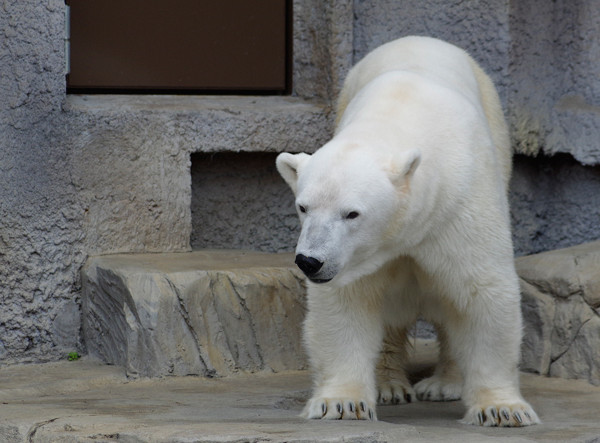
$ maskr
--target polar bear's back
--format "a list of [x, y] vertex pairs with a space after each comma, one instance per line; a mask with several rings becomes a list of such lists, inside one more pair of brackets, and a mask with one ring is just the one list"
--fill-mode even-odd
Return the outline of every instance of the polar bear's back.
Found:
[[364, 86], [382, 74], [392, 71], [409, 71], [430, 79], [461, 94], [485, 115], [497, 153], [496, 157], [502, 172], [505, 188], [507, 190], [511, 172], [512, 153], [508, 131], [498, 94], [491, 80], [472, 58], [463, 50], [453, 45], [434, 38], [411, 36], [399, 39], [380, 46], [366, 56], [352, 68], [347, 77], [337, 103], [337, 117], [336, 124], [340, 122], [346, 107]]

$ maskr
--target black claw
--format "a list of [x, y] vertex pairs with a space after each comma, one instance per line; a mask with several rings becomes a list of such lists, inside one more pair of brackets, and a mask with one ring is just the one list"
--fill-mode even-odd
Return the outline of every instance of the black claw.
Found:
[[321, 407], [323, 416], [327, 413], [327, 405], [324, 403], [322, 403]]
[[523, 422], [521, 415], [517, 412], [514, 412], [513, 415], [519, 424], [522, 424]]
[[359, 405], [362, 412], [365, 412], [366, 410], [366, 405], [365, 403], [361, 401]]
[[477, 417], [478, 415], [478, 420], [480, 425], [483, 425], [484, 421], [484, 417], [481, 411], [479, 411]]
[[510, 420], [510, 416], [508, 412], [506, 410], [502, 410], [501, 413], [505, 420], [508, 421]]
[[412, 401], [412, 395], [408, 393], [406, 393], [404, 397], [407, 403], [411, 403]]
[[370, 420], [373, 420], [373, 411], [370, 409], [369, 408], [368, 415]]
[[530, 420], [532, 420], [532, 418], [530, 414], [526, 411], [524, 411], [525, 416]]
[[337, 412], [340, 414], [342, 414], [343, 409], [341, 404], [339, 403], [337, 403], [336, 406]]
[[497, 420], [498, 418], [498, 413], [496, 409], [497, 408], [492, 408], [490, 412], [492, 416], [495, 419], [493, 420]]
[[353, 402], [350, 402], [348, 406], [349, 411], [352, 413], [355, 411], [355, 406]]

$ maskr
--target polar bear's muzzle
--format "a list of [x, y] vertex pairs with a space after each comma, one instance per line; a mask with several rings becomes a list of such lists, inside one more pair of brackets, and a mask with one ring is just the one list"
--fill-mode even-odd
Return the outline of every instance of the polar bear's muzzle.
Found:
[[295, 263], [309, 279], [314, 283], [325, 283], [331, 280], [331, 278], [318, 278], [318, 274], [324, 263], [313, 257], [308, 257], [302, 254], [296, 255]]

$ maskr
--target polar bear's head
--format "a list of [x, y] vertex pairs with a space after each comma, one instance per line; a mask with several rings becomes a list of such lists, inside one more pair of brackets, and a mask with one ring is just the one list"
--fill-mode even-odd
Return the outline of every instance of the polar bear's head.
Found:
[[302, 227], [296, 250], [296, 263], [313, 283], [329, 283], [336, 286], [343, 286], [378, 269], [395, 255], [395, 241], [402, 224], [403, 214], [407, 208], [410, 191], [410, 180], [421, 159], [418, 151], [405, 152], [393, 159], [378, 158], [356, 145], [350, 145], [341, 150], [325, 146], [313, 155], [281, 153], [276, 160], [277, 168], [296, 196], [296, 206]]

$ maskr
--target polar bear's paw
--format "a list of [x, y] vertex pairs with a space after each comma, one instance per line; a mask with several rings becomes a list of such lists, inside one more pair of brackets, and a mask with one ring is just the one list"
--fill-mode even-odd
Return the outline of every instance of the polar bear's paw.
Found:
[[309, 400], [304, 409], [301, 416], [308, 419], [323, 419], [366, 420], [377, 420], [375, 409], [375, 405], [370, 403], [365, 400], [361, 400], [337, 398], [316, 398], [314, 397]]
[[538, 416], [529, 404], [524, 402], [520, 403], [506, 405], [474, 406], [470, 408], [461, 422], [467, 424], [491, 427], [519, 427], [532, 425], [540, 423]]
[[383, 405], [394, 404], [392, 405], [410, 403], [417, 398], [414, 390], [408, 383], [404, 383], [394, 380], [379, 383], [379, 388], [378, 403]]
[[418, 399], [425, 401], [452, 401], [461, 399], [462, 385], [461, 381], [451, 377], [442, 377], [435, 375], [418, 382], [414, 387]]

